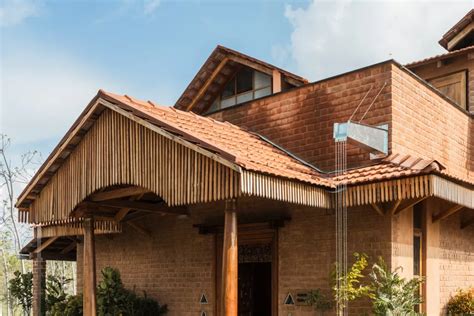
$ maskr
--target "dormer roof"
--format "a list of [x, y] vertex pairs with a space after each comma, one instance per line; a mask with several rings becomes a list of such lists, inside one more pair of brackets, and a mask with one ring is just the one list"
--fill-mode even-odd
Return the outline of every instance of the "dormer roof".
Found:
[[449, 51], [452, 51], [470, 46], [474, 44], [474, 9], [471, 9], [466, 15], [449, 30], [445, 33], [439, 42], [440, 45]]
[[191, 111], [201, 113], [207, 109], [219, 93], [221, 89], [240, 67], [245, 66], [272, 76], [275, 70], [281, 74], [282, 80], [294, 86], [299, 86], [308, 83], [307, 79], [250, 56], [244, 54], [226, 47], [218, 45], [205, 62], [179, 98], [174, 106], [176, 109]]

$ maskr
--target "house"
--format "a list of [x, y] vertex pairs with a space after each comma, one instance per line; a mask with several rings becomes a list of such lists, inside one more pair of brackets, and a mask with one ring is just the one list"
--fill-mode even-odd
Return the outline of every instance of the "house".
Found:
[[[312, 315], [313, 309], [300, 300], [309, 290], [318, 289], [330, 294], [330, 274], [342, 232], [336, 233], [336, 215], [347, 219], [346, 253], [363, 252], [374, 258], [381, 255], [392, 269], [402, 265], [404, 277], [423, 276], [426, 281], [421, 290], [424, 302], [420, 308], [428, 315], [442, 315], [449, 297], [458, 289], [474, 285], [474, 10], [470, 12], [441, 38], [440, 44], [449, 51], [444, 54], [405, 65], [389, 60], [312, 83], [299, 76], [239, 52], [220, 46], [214, 50], [172, 108], [128, 96], [99, 91], [20, 195], [17, 204], [21, 221], [32, 224], [35, 237], [23, 250], [34, 262], [34, 313], [39, 316], [39, 304], [46, 260], [77, 260], [78, 287], [84, 292], [85, 315], [94, 315], [96, 272], [107, 265], [118, 268], [127, 287], [142, 291], [168, 305], [172, 315]], [[350, 141], [334, 139], [334, 123], [366, 130], [359, 139], [347, 130]], [[368, 302], [352, 302], [348, 311], [355, 316], [370, 311]], [[378, 147], [373, 143], [372, 132], [377, 135]]]

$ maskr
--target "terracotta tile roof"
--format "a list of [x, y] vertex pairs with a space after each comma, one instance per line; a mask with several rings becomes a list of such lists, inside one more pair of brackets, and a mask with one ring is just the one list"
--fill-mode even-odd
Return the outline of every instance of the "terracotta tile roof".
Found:
[[108, 101], [124, 106], [133, 111], [135, 115], [141, 116], [145, 115], [154, 124], [179, 135], [184, 138], [210, 150], [215, 151], [232, 162], [247, 170], [269, 174], [329, 187], [334, 186], [331, 180], [326, 178], [314, 169], [304, 165], [281, 150], [265, 141], [257, 135], [227, 122], [222, 122], [192, 113], [183, 111], [170, 107], [160, 106], [148, 101], [143, 101], [127, 96], [118, 95], [103, 91], [99, 91], [100, 96]]
[[378, 163], [374, 165], [348, 170], [345, 174], [333, 177], [333, 180], [349, 185], [370, 182], [374, 182], [395, 179], [405, 177], [431, 173], [434, 172], [442, 172], [445, 168], [435, 160], [423, 159], [407, 155], [392, 154], [383, 159]]
[[474, 46], [470, 46], [450, 52], [430, 57], [417, 61], [412, 62], [405, 65], [405, 67], [410, 68], [433, 62], [438, 60], [442, 60], [448, 58], [454, 57], [460, 55], [466, 54], [470, 52], [474, 51]]

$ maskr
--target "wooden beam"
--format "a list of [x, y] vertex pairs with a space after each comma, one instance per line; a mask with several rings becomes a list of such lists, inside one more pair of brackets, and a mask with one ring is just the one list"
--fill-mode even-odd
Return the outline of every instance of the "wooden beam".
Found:
[[204, 94], [207, 89], [212, 82], [229, 60], [226, 56], [219, 64], [208, 79], [206, 81], [204, 85], [199, 89], [198, 93], [194, 98], [191, 103], [187, 106], [186, 110], [188, 111], [192, 109], [195, 104], [199, 101]]
[[434, 223], [441, 220], [446, 218], [452, 215], [462, 209], [465, 206], [459, 205], [455, 205], [451, 207], [432, 216], [432, 222]]
[[396, 215], [402, 212], [418, 203], [419, 203], [427, 198], [428, 197], [423, 197], [416, 199], [408, 203], [408, 204], [401, 207], [396, 210], [393, 214], [394, 215]]
[[96, 316], [96, 272], [95, 251], [94, 228], [94, 218], [85, 218], [83, 224], [84, 228], [84, 232], [83, 273], [83, 304], [84, 308], [83, 310], [84, 316]]
[[99, 203], [104, 206], [110, 207], [121, 208], [129, 208], [135, 210], [147, 212], [158, 213], [176, 214], [180, 215], [188, 213], [181, 208], [171, 208], [167, 206], [165, 202], [156, 203], [142, 202], [138, 201], [122, 200], [108, 200], [100, 202], [93, 202], [95, 203]]
[[474, 217], [472, 217], [472, 218], [465, 221], [461, 222], [461, 227], [459, 228], [464, 229], [473, 224], [474, 224]]
[[52, 237], [50, 238], [44, 242], [37, 248], [32, 252], [37, 254], [39, 253], [45, 249], [57, 240], [60, 237]]
[[61, 254], [66, 254], [73, 250], [77, 245], [77, 243], [78, 242], [74, 241], [72, 242], [61, 251]]
[[400, 198], [398, 201], [397, 199], [389, 210], [390, 215], [391, 214], [395, 214], [398, 208], [402, 201]]
[[280, 71], [274, 69], [272, 73], [272, 93], [278, 93], [282, 91], [282, 77]]
[[144, 188], [138, 187], [127, 187], [125, 188], [120, 188], [108, 191], [100, 192], [93, 194], [89, 199], [92, 201], [102, 201], [106, 200], [115, 199], [142, 194], [149, 192], [149, 190]]
[[235, 201], [225, 203], [226, 204], [223, 242], [222, 273], [222, 300], [223, 298], [222, 306], [222, 310], [226, 316], [237, 316], [238, 308], [238, 246], [237, 217], [235, 207]]
[[370, 204], [373, 209], [380, 215], [383, 216], [385, 215], [385, 211], [377, 204], [376, 203], [372, 203]]
[[[121, 208], [117, 213], [114, 218], [115, 221], [118, 222], [122, 221], [125, 217], [131, 210], [131, 208], [124, 207], [126, 208]], [[143, 197], [144, 194], [140, 194], [139, 196], [135, 197], [131, 197], [130, 200], [132, 201], [137, 200]]]
[[469, 25], [465, 26], [463, 30], [460, 32], [453, 38], [447, 43], [447, 48], [450, 52], [467, 34], [468, 34], [472, 31], [474, 31], [474, 22], [471, 22]]

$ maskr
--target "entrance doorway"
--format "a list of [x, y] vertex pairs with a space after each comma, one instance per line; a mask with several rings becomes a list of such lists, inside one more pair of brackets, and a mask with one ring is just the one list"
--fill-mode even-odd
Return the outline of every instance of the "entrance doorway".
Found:
[[238, 269], [239, 269], [238, 288], [239, 297], [238, 312], [239, 316], [271, 316], [272, 310], [272, 280], [272, 271], [271, 262], [253, 262], [251, 263], [240, 263]]

